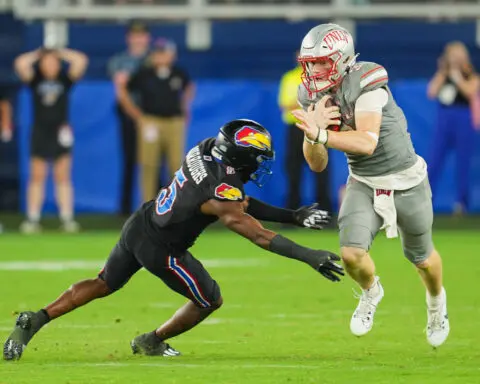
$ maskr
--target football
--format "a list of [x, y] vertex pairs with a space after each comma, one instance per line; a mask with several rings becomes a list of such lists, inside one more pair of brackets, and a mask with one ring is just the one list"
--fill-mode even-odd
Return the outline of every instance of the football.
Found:
[[[327, 129], [327, 130], [338, 131], [342, 130], [341, 127], [342, 129], [341, 125], [330, 125]], [[333, 99], [334, 98], [330, 98], [326, 100], [325, 106], [328, 107], [335, 106], [336, 104]]]
[[[341, 124], [339, 125], [332, 125], [327, 128], [327, 130], [338, 131], [350, 131], [355, 129], [346, 124], [342, 117], [339, 119], [341, 120]], [[326, 107], [337, 105], [332, 98], [328, 98], [325, 104]]]

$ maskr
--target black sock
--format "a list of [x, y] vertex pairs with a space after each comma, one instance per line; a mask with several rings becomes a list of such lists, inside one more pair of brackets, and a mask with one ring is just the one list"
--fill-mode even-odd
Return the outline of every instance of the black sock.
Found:
[[47, 311], [45, 309], [42, 309], [36, 313], [39, 314], [40, 319], [39, 319], [42, 324], [42, 326], [49, 322], [51, 320], [49, 316]]
[[160, 343], [163, 342], [163, 339], [159, 337], [156, 333], [156, 331], [155, 329], [152, 333], [152, 340], [155, 340], [156, 343]]
[[31, 324], [31, 328], [33, 332], [32, 336], [36, 333], [46, 324], [50, 321], [50, 318], [48, 314], [45, 309], [42, 309], [35, 313], [36, 316], [33, 316], [32, 319]]

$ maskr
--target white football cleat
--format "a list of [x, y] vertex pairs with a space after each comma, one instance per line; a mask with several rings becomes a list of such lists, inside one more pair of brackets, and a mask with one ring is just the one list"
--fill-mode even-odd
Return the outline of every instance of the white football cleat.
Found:
[[35, 234], [39, 233], [43, 230], [41, 226], [38, 222], [34, 221], [26, 220], [21, 223], [21, 224], [19, 229], [21, 233], [26, 234]]
[[371, 288], [362, 291], [362, 293], [359, 297], [360, 301], [356, 309], [351, 318], [350, 327], [351, 332], [356, 336], [363, 336], [372, 329], [375, 312], [377, 307], [384, 295], [384, 291], [382, 286], [379, 281], [379, 277], [376, 275], [374, 283]]
[[447, 338], [449, 334], [450, 328], [447, 309], [447, 304], [446, 293], [444, 287], [441, 294], [442, 298], [441, 304], [435, 307], [430, 307], [428, 303], [429, 299], [427, 291], [427, 314], [428, 318], [426, 331], [428, 343], [435, 348], [443, 344]]
[[76, 233], [80, 231], [80, 226], [76, 221], [72, 220], [67, 220], [69, 221], [64, 221], [61, 225], [60, 229], [65, 232], [68, 233]]

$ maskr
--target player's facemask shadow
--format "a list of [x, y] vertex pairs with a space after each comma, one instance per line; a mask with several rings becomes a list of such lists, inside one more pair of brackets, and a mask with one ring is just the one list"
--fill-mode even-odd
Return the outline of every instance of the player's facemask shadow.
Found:
[[258, 156], [257, 159], [259, 165], [256, 171], [250, 174], [250, 180], [256, 185], [261, 188], [266, 184], [271, 177], [273, 173], [272, 168], [274, 161], [275, 157], [270, 158], [265, 156]]

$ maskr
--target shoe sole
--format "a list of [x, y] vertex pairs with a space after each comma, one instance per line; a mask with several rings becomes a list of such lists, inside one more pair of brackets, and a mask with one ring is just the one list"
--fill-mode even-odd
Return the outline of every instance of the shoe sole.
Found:
[[[3, 352], [3, 356], [4, 360], [8, 361], [15, 360], [19, 360], [21, 357], [26, 346], [17, 342], [17, 341], [13, 340], [9, 337], [6, 341], [4, 345]], [[14, 330], [14, 332], [17, 328], [21, 328], [23, 330], [29, 330], [31, 327], [31, 317], [20, 314], [16, 320]]]
[[24, 346], [19, 344], [10, 338], [8, 338], [5, 343], [4, 345], [3, 354], [3, 358], [5, 361], [9, 361], [20, 360], [24, 350]]

